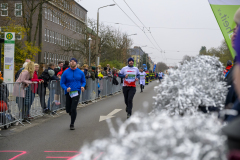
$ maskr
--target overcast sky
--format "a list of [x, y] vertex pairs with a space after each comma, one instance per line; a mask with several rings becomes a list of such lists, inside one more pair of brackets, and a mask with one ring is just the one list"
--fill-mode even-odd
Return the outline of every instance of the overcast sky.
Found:
[[[100, 10], [100, 21], [106, 24], [120, 29], [129, 34], [138, 34], [135, 36], [131, 36], [134, 43], [133, 46], [142, 46], [147, 45], [148, 47], [141, 48], [147, 53], [152, 53], [150, 55], [155, 63], [163, 61], [169, 65], [172, 65], [179, 61], [186, 55], [194, 56], [198, 54], [201, 46], [206, 46], [208, 49], [212, 47], [218, 47], [223, 39], [224, 39], [208, 2], [208, 0], [125, 0], [145, 26], [150, 28], [152, 35], [145, 29], [146, 35], [134, 23], [136, 23], [143, 28], [141, 23], [134, 15], [123, 0], [115, 0], [119, 5], [133, 20], [133, 22], [116, 6], [104, 8]], [[97, 19], [97, 9], [105, 5], [114, 4], [113, 0], [82, 0], [78, 3], [88, 10], [88, 18]], [[166, 52], [161, 54], [158, 50], [153, 48], [163, 49]], [[125, 25], [120, 25], [115, 23], [127, 24]], [[155, 38], [156, 42], [153, 40], [152, 36]], [[149, 36], [149, 39], [145, 36]], [[152, 40], [152, 43], [148, 40]]]

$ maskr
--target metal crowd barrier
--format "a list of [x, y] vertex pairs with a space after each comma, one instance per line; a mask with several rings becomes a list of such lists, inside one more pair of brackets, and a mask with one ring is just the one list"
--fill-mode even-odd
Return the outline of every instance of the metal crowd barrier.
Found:
[[[27, 85], [19, 83], [4, 83], [0, 85], [0, 127], [8, 128], [12, 124], [19, 122], [23, 125], [22, 121], [30, 122], [30, 120], [38, 116], [42, 116], [46, 113], [54, 114], [57, 110], [65, 109], [66, 99], [64, 90], [61, 87], [59, 81], [52, 81], [47, 84], [34, 82], [31, 84]], [[79, 103], [82, 103], [91, 101], [95, 101], [100, 98], [108, 96], [118, 92], [122, 89], [121, 79], [117, 77], [118, 85], [113, 85], [113, 77], [105, 77], [103, 78], [97, 79], [96, 78], [94, 82], [90, 77], [87, 81], [86, 90], [81, 94], [80, 98]]]
[[[94, 81], [90, 78], [86, 79], [86, 85], [85, 90], [80, 96], [79, 103], [85, 103], [91, 101], [95, 101], [99, 98], [105, 97], [121, 91], [122, 87], [121, 86], [121, 79], [117, 77], [118, 85], [113, 85], [112, 83], [112, 79], [114, 78], [108, 77], [107, 78], [95, 79]], [[52, 113], [56, 113], [56, 111], [61, 109], [65, 109], [66, 99], [64, 90], [61, 88], [60, 83], [59, 81], [51, 81], [51, 83], [49, 85], [49, 97], [48, 106], [50, 103], [50, 112]]]

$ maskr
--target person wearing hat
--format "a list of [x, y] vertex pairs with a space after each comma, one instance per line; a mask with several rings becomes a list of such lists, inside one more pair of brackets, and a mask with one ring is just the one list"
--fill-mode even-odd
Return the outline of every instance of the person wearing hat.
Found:
[[139, 72], [138, 68], [133, 66], [134, 62], [134, 60], [133, 58], [129, 58], [128, 61], [128, 66], [122, 68], [119, 74], [120, 79], [121, 78], [124, 78], [123, 85], [123, 92], [126, 106], [127, 118], [128, 118], [132, 115], [133, 101], [134, 96], [136, 92], [136, 81], [138, 81], [139, 77]]
[[66, 111], [71, 117], [70, 130], [74, 130], [74, 124], [76, 119], [77, 113], [77, 107], [79, 100], [81, 92], [81, 91], [84, 92], [84, 88], [86, 84], [86, 80], [85, 77], [84, 72], [77, 68], [77, 60], [74, 58], [73, 57], [70, 61], [70, 68], [66, 70], [63, 74], [61, 78], [61, 83], [60, 81], [61, 86], [65, 92], [66, 98]]
[[140, 74], [139, 72], [140, 76], [140, 87], [142, 93], [145, 85], [146, 74], [147, 75], [145, 72], [144, 73], [142, 67], [140, 70]]

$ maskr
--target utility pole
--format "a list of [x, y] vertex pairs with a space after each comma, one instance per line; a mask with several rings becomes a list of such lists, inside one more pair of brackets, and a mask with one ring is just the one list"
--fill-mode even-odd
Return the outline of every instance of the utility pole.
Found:
[[99, 10], [102, 8], [110, 6], [115, 6], [115, 4], [110, 4], [112, 5], [109, 5], [98, 8], [97, 17], [97, 32], [96, 45], [96, 56], [98, 56], [98, 48], [99, 50], [98, 45], [99, 31]]

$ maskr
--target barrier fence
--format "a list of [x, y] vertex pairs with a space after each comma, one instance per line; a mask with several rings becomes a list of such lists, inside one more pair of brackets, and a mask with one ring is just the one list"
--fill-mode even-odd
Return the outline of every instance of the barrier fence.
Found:
[[[52, 81], [47, 84], [34, 82], [34, 83], [28, 85], [20, 83], [4, 83], [0, 85], [0, 127], [8, 128], [12, 124], [16, 123], [20, 123], [23, 125], [22, 121], [30, 122], [30, 120], [36, 117], [42, 116], [46, 113], [55, 114], [57, 110], [65, 109], [66, 102], [65, 93], [61, 87], [59, 81]], [[85, 81], [87, 81], [85, 91], [81, 94], [80, 98], [79, 103], [85, 103], [91, 101], [97, 101], [97, 99], [108, 96], [121, 91], [122, 87], [121, 80], [118, 76], [116, 79], [118, 84], [113, 84], [113, 77], [107, 77], [109, 78], [95, 79], [94, 81], [90, 78]]]

